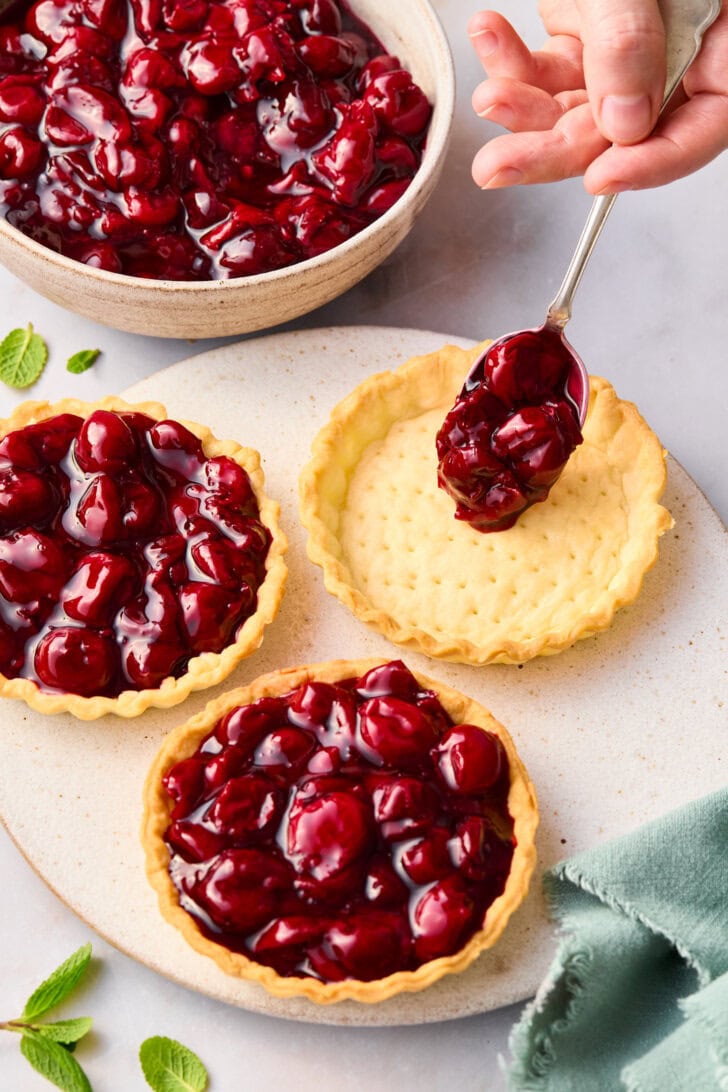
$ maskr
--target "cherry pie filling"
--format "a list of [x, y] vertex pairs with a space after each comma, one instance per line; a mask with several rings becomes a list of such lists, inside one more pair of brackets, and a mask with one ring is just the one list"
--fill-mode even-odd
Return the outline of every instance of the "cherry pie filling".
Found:
[[203, 652], [222, 652], [256, 608], [258, 589], [264, 578], [270, 533], [260, 520], [258, 504], [246, 471], [228, 456], [205, 457], [200, 440], [180, 423], [170, 420], [157, 421], [142, 413], [98, 410], [85, 417], [63, 413], [7, 434], [0, 442], [0, 672], [8, 678], [29, 678], [43, 691], [116, 697], [123, 691], [157, 688], [164, 678], [184, 675], [189, 659]]
[[395, 56], [388, 55], [369, 29], [337, 0], [35, 0], [18, 0], [0, 20], [0, 211], [14, 227], [47, 247], [92, 266], [137, 277], [206, 280], [268, 272], [328, 251], [380, 217], [407, 189], [420, 163], [432, 108]]
[[172, 766], [162, 781], [172, 804], [166, 837], [170, 874], [182, 906], [205, 937], [285, 976], [312, 977], [325, 982], [378, 979], [457, 952], [483, 925], [487, 910], [504, 889], [514, 849], [513, 824], [507, 806], [510, 777], [507, 757], [499, 738], [479, 726], [453, 723], [434, 692], [423, 688], [401, 661], [394, 661], [335, 684], [311, 681], [282, 696], [265, 697], [227, 712], [193, 754]]
[[569, 392], [570, 358], [559, 335], [543, 329], [521, 333], [493, 344], [468, 378], [437, 435], [438, 483], [456, 502], [455, 517], [483, 532], [505, 530], [514, 525], [520, 514], [533, 504], [545, 500], [575, 447], [582, 442], [577, 404]]

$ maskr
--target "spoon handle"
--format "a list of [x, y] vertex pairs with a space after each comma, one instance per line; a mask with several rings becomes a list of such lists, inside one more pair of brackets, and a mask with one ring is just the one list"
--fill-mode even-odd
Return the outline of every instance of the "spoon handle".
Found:
[[[686, 71], [699, 51], [704, 33], [717, 17], [721, 7], [721, 0], [661, 0], [660, 7], [666, 30], [666, 87], [660, 114], [662, 113]], [[616, 198], [616, 194], [595, 197], [585, 224], [561, 285], [547, 312], [547, 325], [562, 330], [571, 316], [573, 298], [585, 268]]]

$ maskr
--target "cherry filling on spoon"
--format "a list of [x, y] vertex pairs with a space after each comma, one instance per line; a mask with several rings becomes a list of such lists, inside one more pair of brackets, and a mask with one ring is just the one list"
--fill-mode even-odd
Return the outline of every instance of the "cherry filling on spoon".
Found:
[[228, 455], [206, 456], [199, 438], [178, 421], [156, 420], [142, 412], [96, 409], [86, 417], [64, 412], [7, 433], [0, 442], [0, 671], [7, 679], [26, 678], [45, 692], [114, 697], [125, 691], [158, 688], [164, 679], [183, 676], [191, 659], [205, 652], [219, 653], [234, 641], [244, 622], [256, 611], [259, 588], [264, 581], [271, 534], [260, 518], [259, 504], [246, 470]]
[[575, 447], [582, 442], [578, 403], [571, 389], [574, 361], [559, 332], [545, 327], [500, 338], [484, 353], [468, 377], [454, 405], [437, 434], [438, 483], [456, 502], [455, 517], [484, 533], [512, 528], [521, 513], [533, 504], [545, 500]]
[[335, 682], [309, 680], [284, 693], [229, 708], [191, 753], [167, 766], [162, 781], [166, 804], [164, 865], [179, 902], [204, 937], [285, 977], [306, 977], [330, 984], [353, 978], [367, 983], [459, 951], [482, 926], [489, 908], [505, 887], [514, 852], [513, 820], [507, 810], [511, 768], [499, 736], [476, 724], [455, 724], [433, 690], [425, 688], [399, 660]]
[[0, 211], [12, 225], [41, 244], [91, 266], [139, 277], [208, 280], [268, 272], [320, 254], [351, 237], [386, 212], [408, 187], [420, 163], [431, 111], [427, 98], [408, 73], [346, 6], [333, 0], [35, 0], [19, 0], [0, 19]]

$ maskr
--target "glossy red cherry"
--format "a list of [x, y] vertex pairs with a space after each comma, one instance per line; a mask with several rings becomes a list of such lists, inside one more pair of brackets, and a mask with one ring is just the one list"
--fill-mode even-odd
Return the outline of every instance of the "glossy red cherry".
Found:
[[294, 805], [288, 823], [286, 852], [297, 872], [306, 874], [316, 880], [325, 880], [358, 860], [372, 840], [371, 813], [364, 802], [348, 792], [333, 791], [298, 806]]
[[411, 943], [404, 922], [398, 914], [382, 911], [369, 910], [351, 916], [348, 920], [335, 922], [325, 933], [320, 947], [312, 950], [310, 956], [313, 969], [330, 979], [335, 977], [337, 970], [345, 977], [355, 978], [361, 981], [369, 981], [386, 977], [407, 965]]
[[317, 76], [337, 78], [343, 76], [350, 71], [354, 64], [355, 58], [355, 53], [351, 44], [344, 39], [329, 35], [317, 34], [305, 37], [298, 42], [296, 47], [298, 54], [304, 62]]
[[310, 757], [316, 749], [316, 740], [310, 733], [296, 727], [281, 727], [273, 731], [263, 738], [255, 750], [254, 759], [255, 765], [275, 776], [292, 777], [304, 767]]
[[494, 785], [506, 767], [506, 757], [499, 739], [493, 734], [477, 726], [465, 724], [452, 727], [440, 740], [435, 753], [438, 772], [449, 789], [459, 793], [474, 795], [486, 792]]
[[221, 853], [225, 847], [225, 839], [221, 836], [197, 823], [181, 821], [172, 823], [167, 833], [167, 840], [172, 849], [186, 861], [197, 862], [207, 861]]
[[388, 841], [392, 841], [404, 838], [411, 838], [427, 829], [431, 824], [439, 808], [439, 798], [433, 787], [420, 779], [405, 775], [399, 775], [381, 779], [372, 790], [372, 799], [375, 819], [379, 823], [382, 836]]
[[556, 404], [547, 404], [540, 406], [525, 406], [511, 415], [506, 422], [493, 431], [491, 443], [493, 453], [503, 462], [509, 462], [520, 476], [533, 490], [539, 486], [551, 486], [556, 480], [578, 440], [578, 426], [574, 418], [574, 410], [563, 401]]
[[375, 116], [369, 104], [363, 101], [355, 101], [349, 105], [341, 107], [342, 121], [336, 133], [324, 147], [314, 153], [312, 159], [317, 172], [330, 186], [335, 200], [346, 207], [354, 207], [374, 179], [375, 171], [375, 142], [377, 127]]
[[282, 809], [282, 798], [275, 785], [263, 775], [251, 773], [227, 781], [206, 813], [205, 819], [215, 830], [238, 842], [245, 843], [255, 839], [278, 822]]
[[504, 884], [509, 870], [513, 846], [499, 836], [492, 821], [485, 817], [469, 815], [456, 825], [455, 835], [450, 845], [450, 851], [455, 865], [462, 874], [477, 883], [500, 882], [500, 889]]
[[[251, 943], [251, 950], [259, 955], [263, 953], [274, 951], [278, 953], [295, 948], [302, 949], [313, 941], [318, 941], [328, 926], [327, 919], [314, 919], [305, 915], [291, 915], [273, 920]], [[301, 950], [299, 958], [304, 954]]]
[[456, 876], [449, 876], [427, 889], [415, 906], [413, 916], [415, 939], [415, 949], [418, 959], [424, 962], [450, 954], [460, 947], [464, 933], [473, 925], [476, 905], [463, 881]]
[[388, 128], [399, 135], [410, 137], [422, 132], [428, 124], [431, 113], [430, 104], [421, 89], [414, 84], [409, 73], [403, 69], [385, 72], [373, 78], [366, 88], [364, 98], [371, 106], [376, 116]]
[[256, 747], [265, 736], [286, 724], [286, 704], [278, 697], [264, 697], [251, 704], [233, 709], [221, 719], [215, 730], [216, 737], [222, 744], [249, 749]]
[[136, 638], [124, 643], [122, 647], [122, 666], [127, 688], [142, 690], [158, 688], [165, 679], [172, 677], [179, 677], [186, 669], [190, 654], [182, 642], [173, 635], [167, 641], [155, 631], [147, 631]]
[[4, 470], [0, 469], [0, 530], [5, 532], [30, 524], [48, 522], [52, 515], [55, 507], [55, 497], [53, 489], [47, 479], [32, 472], [10, 468]]
[[251, 848], [227, 849], [211, 861], [193, 888], [195, 897], [216, 925], [223, 929], [244, 934], [261, 927], [276, 915], [283, 894], [289, 886], [290, 881], [288, 868], [265, 853]]
[[[240, 599], [236, 599], [224, 588], [216, 584], [190, 581], [180, 586], [178, 594], [181, 631], [185, 637], [188, 647], [194, 652], [212, 651], [219, 652], [228, 644], [235, 626], [242, 612]], [[251, 606], [249, 601], [244, 606]]]
[[205, 783], [205, 771], [207, 763], [205, 756], [196, 755], [184, 759], [174, 765], [164, 776], [164, 783], [166, 790], [177, 805], [175, 811], [177, 815], [185, 814], [185, 809], [190, 812], [197, 803]]
[[119, 414], [104, 410], [96, 410], [84, 421], [77, 436], [74, 453], [80, 469], [88, 473], [104, 472], [110, 474], [119, 474], [136, 455], [136, 439], [134, 434]]
[[0, 178], [7, 179], [22, 179], [31, 175], [41, 167], [44, 157], [44, 151], [40, 142], [29, 135], [23, 127], [18, 126], [11, 128], [7, 128], [0, 135]]
[[200, 794], [206, 799], [223, 787], [231, 779], [236, 778], [250, 768], [249, 756], [243, 748], [230, 748], [221, 750], [208, 758], [205, 765], [204, 776], [204, 793]]
[[299, 13], [303, 27], [309, 35], [316, 32], [337, 35], [342, 30], [342, 19], [341, 12], [335, 0], [293, 0], [293, 6]]
[[359, 711], [361, 740], [378, 764], [407, 767], [414, 765], [423, 760], [437, 740], [437, 729], [430, 719], [415, 706], [395, 696], [382, 696], [365, 701]]
[[7, 601], [24, 603], [43, 597], [57, 597], [64, 582], [67, 566], [63, 553], [57, 544], [47, 535], [35, 530], [15, 531], [0, 538], [0, 593]]
[[356, 705], [351, 695], [341, 689], [330, 684], [318, 682], [311, 682], [300, 687], [290, 699], [288, 718], [293, 724], [316, 733], [323, 747], [336, 746], [344, 758], [348, 757], [356, 732]]
[[133, 563], [123, 555], [98, 551], [87, 554], [67, 581], [59, 601], [70, 619], [95, 627], [109, 627], [122, 604], [132, 598], [139, 586], [140, 580], [139, 574]]
[[393, 695], [408, 701], [414, 701], [420, 693], [420, 688], [417, 680], [401, 660], [396, 660], [373, 668], [360, 677], [357, 683], [356, 692], [363, 699]]
[[7, 76], [0, 80], [0, 120], [7, 122], [16, 122], [26, 126], [31, 126], [38, 123], [42, 116], [46, 103], [45, 97], [38, 85], [26, 77], [12, 76]]
[[111, 638], [96, 631], [70, 627], [57, 627], [50, 630], [41, 637], [34, 654], [34, 670], [39, 680], [48, 688], [88, 696], [106, 689], [118, 669], [119, 660], [117, 648]]
[[149, 431], [149, 442], [153, 450], [155, 460], [162, 466], [191, 480], [197, 472], [203, 461], [202, 447], [200, 439], [183, 425], [176, 421], [166, 420], [154, 424]]
[[397, 854], [397, 864], [401, 874], [415, 885], [424, 885], [443, 878], [455, 870], [449, 849], [450, 835], [446, 828], [434, 826], [423, 837], [404, 843]]
[[114, 478], [104, 473], [93, 477], [77, 502], [75, 510], [69, 509], [64, 517], [64, 528], [69, 535], [90, 548], [119, 542], [123, 536], [123, 503], [118, 484]]
[[382, 854], [371, 859], [365, 881], [365, 896], [369, 904], [378, 908], [396, 908], [407, 904], [409, 897], [409, 888], [397, 873], [389, 855]]

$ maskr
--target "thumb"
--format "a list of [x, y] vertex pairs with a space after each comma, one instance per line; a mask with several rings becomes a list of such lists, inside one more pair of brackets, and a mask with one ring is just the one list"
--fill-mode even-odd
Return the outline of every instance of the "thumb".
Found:
[[645, 138], [654, 126], [663, 100], [665, 84], [665, 32], [657, 0], [579, 0], [585, 81], [597, 127], [606, 139], [619, 144], [633, 144]]

